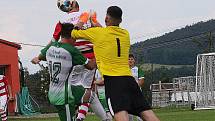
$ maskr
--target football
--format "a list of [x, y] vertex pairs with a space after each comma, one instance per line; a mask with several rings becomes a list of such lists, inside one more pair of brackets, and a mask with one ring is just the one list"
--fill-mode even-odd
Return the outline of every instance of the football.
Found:
[[60, 10], [64, 12], [68, 12], [72, 10], [73, 6], [72, 4], [74, 3], [72, 2], [76, 0], [57, 0], [57, 6]]

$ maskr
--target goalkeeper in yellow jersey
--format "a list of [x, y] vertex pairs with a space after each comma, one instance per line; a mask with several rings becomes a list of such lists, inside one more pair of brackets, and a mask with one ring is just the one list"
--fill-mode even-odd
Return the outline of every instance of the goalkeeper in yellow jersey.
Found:
[[94, 44], [94, 48], [93, 46], [97, 64], [99, 70], [103, 76], [105, 85], [106, 98], [108, 105], [110, 111], [116, 121], [128, 121], [128, 113], [141, 117], [147, 121], [160, 121], [153, 112], [149, 104], [144, 97], [139, 87], [131, 73], [128, 63], [128, 58], [130, 46], [130, 39], [128, 31], [118, 26], [122, 20], [122, 10], [117, 6], [110, 6], [107, 10], [105, 21], [107, 27], [104, 28], [100, 27], [90, 28], [86, 30], [73, 30], [71, 34], [74, 39], [84, 39], [88, 40]]

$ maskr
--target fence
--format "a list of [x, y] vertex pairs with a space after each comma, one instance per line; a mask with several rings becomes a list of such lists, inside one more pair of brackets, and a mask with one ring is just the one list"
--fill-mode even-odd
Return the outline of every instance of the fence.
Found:
[[152, 95], [152, 106], [155, 107], [164, 107], [173, 105], [176, 106], [189, 106], [194, 103], [195, 95], [195, 76], [190, 76], [188, 77], [184, 77], [174, 78], [172, 82], [173, 83], [161, 83], [161, 81], [160, 80], [158, 84], [153, 84], [151, 85]]

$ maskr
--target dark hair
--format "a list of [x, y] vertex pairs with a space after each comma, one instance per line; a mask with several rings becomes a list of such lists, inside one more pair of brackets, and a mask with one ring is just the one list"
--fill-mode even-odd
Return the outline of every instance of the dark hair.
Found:
[[71, 4], [72, 7], [79, 8], [79, 5], [77, 1], [75, 0], [73, 0]]
[[133, 54], [129, 54], [129, 58], [134, 58], [135, 59], [134, 55]]
[[61, 33], [61, 37], [66, 38], [71, 38], [71, 31], [73, 30], [74, 26], [74, 25], [69, 23], [60, 24], [62, 25]]
[[122, 18], [122, 9], [120, 7], [116, 6], [110, 6], [107, 10], [107, 14], [116, 19], [117, 19], [121, 20]]

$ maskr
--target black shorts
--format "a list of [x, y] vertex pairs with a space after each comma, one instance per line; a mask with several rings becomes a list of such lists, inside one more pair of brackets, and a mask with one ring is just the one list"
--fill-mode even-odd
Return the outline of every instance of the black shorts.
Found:
[[139, 116], [142, 111], [149, 110], [151, 109], [151, 107], [148, 102], [144, 97], [143, 93], [141, 92], [140, 88], [135, 80], [132, 76], [104, 76], [106, 99], [108, 104], [108, 108], [113, 116], [115, 112], [116, 113], [120, 111], [126, 111], [130, 114], [136, 115]]

